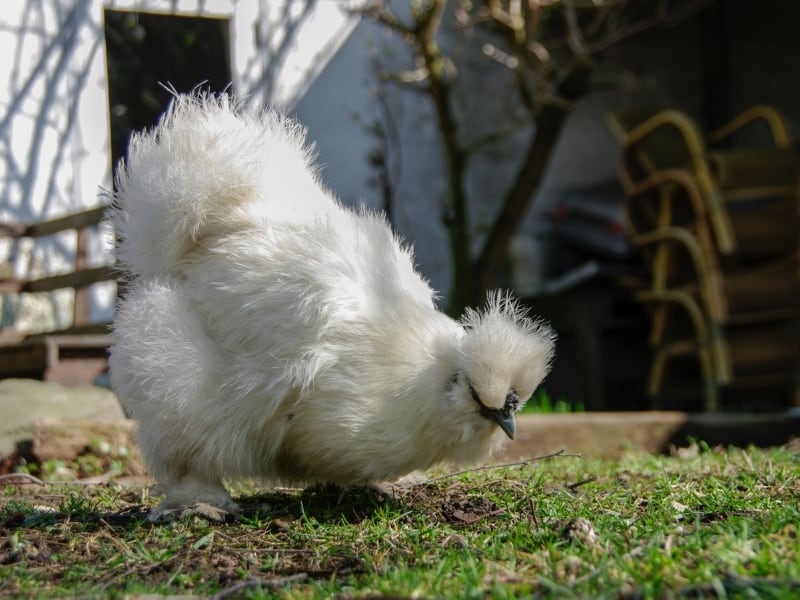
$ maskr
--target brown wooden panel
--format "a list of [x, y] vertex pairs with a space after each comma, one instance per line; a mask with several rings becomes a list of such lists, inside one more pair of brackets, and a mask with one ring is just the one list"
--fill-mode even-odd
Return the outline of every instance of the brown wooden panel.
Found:
[[107, 265], [31, 280], [13, 280], [0, 282], [0, 293], [36, 293], [53, 291], [58, 289], [86, 287], [95, 283], [106, 281], [115, 281], [118, 271], [112, 266]]
[[16, 346], [8, 346], [0, 347], [0, 377], [41, 377], [47, 366], [47, 347], [43, 344], [25, 344]]
[[36, 238], [54, 234], [65, 230], [76, 229], [99, 224], [103, 219], [107, 206], [99, 206], [94, 208], [47, 221], [30, 224], [0, 224], [0, 236], [9, 237], [27, 237]]
[[106, 205], [44, 222], [32, 224], [0, 224], [0, 237], [21, 237], [38, 238], [74, 229], [78, 236], [74, 271], [32, 280], [16, 279], [12, 267], [6, 264], [0, 274], [0, 293], [36, 293], [73, 288], [76, 292], [73, 326], [67, 330], [31, 335], [18, 332], [0, 331], [0, 377], [30, 377], [55, 381], [69, 385], [92, 383], [96, 377], [107, 369], [107, 349], [111, 342], [107, 323], [88, 323], [88, 304], [84, 292], [85, 288], [99, 282], [116, 280], [118, 272], [113, 266], [86, 267], [87, 228], [97, 225], [104, 219]]

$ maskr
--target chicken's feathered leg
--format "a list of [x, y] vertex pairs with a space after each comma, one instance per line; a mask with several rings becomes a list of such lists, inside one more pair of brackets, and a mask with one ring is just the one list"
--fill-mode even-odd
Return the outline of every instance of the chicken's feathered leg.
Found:
[[195, 473], [191, 473], [169, 481], [163, 484], [166, 499], [159, 504], [150, 514], [148, 519], [153, 522], [165, 522], [178, 518], [182, 519], [190, 515], [196, 515], [217, 522], [221, 522], [238, 513], [240, 508], [230, 497], [219, 480], [213, 481]]

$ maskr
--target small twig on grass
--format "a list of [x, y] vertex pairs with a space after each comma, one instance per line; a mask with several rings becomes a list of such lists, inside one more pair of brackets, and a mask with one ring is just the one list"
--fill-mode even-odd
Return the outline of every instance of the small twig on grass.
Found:
[[226, 589], [212, 596], [212, 600], [223, 600], [237, 595], [247, 588], [261, 587], [263, 589], [272, 589], [285, 586], [294, 583], [298, 583], [308, 579], [308, 574], [303, 572], [292, 575], [267, 579], [251, 578], [241, 581]]
[[571, 483], [565, 484], [565, 486], [572, 491], [575, 491], [579, 487], [597, 480], [597, 477], [590, 477], [585, 479]]
[[579, 458], [583, 455], [579, 453], [565, 453], [564, 448], [552, 453], [531, 458], [516, 462], [491, 465], [484, 465], [454, 472], [433, 478], [422, 483], [426, 484], [458, 476], [469, 473], [492, 469], [508, 467], [521, 466], [537, 461], [557, 457], [575, 457]]
[[453, 517], [463, 525], [472, 525], [484, 519], [504, 514], [508, 511], [505, 507], [482, 514], [468, 513], [458, 510], [453, 512]]
[[539, 522], [536, 513], [536, 505], [533, 498], [527, 497], [528, 502], [531, 516], [532, 516], [534, 526], [536, 530], [539, 530], [540, 528]]
[[225, 550], [232, 552], [244, 552], [256, 554], [262, 553], [275, 554], [306, 555], [311, 554], [313, 551], [309, 549], [301, 548], [284, 548], [272, 546], [255, 548], [249, 547], [241, 548], [228, 546]]
[[23, 473], [10, 473], [8, 474], [0, 475], [0, 483], [15, 484], [13, 483], [29, 484], [44, 485], [43, 481], [29, 474]]

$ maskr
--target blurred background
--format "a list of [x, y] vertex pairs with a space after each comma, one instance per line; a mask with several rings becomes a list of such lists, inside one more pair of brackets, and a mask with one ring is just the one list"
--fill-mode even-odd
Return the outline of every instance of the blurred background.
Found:
[[583, 410], [779, 410], [800, 403], [798, 224], [798, 149], [791, 132], [800, 129], [800, 43], [795, 32], [800, 5], [790, 0], [755, 3], [742, 0], [529, 0], [354, 2], [330, 0], [5, 0], [0, 18], [0, 205], [1, 377], [30, 377], [72, 383], [103, 382], [107, 331], [117, 292], [107, 258], [114, 236], [101, 225], [103, 190], [111, 190], [113, 166], [124, 157], [131, 132], [155, 124], [174, 90], [232, 91], [246, 104], [280, 107], [304, 123], [316, 147], [324, 181], [349, 206], [365, 205], [385, 211], [394, 228], [415, 248], [419, 268], [441, 295], [441, 307], [456, 316], [494, 287], [510, 287], [559, 333], [556, 360], [543, 401]]

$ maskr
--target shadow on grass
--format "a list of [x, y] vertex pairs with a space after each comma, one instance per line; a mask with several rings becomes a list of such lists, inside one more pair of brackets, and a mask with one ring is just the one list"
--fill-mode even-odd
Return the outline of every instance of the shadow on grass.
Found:
[[395, 508], [402, 505], [402, 501], [393, 497], [391, 493], [369, 487], [357, 487], [344, 489], [334, 485], [316, 485], [307, 488], [298, 493], [274, 492], [234, 498], [242, 509], [237, 520], [259, 519], [268, 518], [280, 521], [281, 519], [292, 520], [303, 518], [316, 520], [321, 523], [358, 523], [370, 517], [378, 510], [384, 507]]
[[[358, 523], [370, 517], [381, 507], [395, 508], [401, 505], [401, 501], [382, 491], [366, 487], [344, 489], [330, 485], [316, 485], [294, 493], [280, 491], [236, 497], [236, 501], [242, 509], [238, 515], [232, 515], [228, 522], [281, 528], [282, 524], [303, 518], [316, 520], [321, 523]], [[146, 505], [133, 504], [118, 511], [95, 510], [92, 502], [65, 495], [58, 507], [26, 508], [11, 512], [0, 524], [0, 530], [29, 529], [45, 529], [57, 524], [67, 523], [80, 526], [81, 530], [86, 533], [109, 528], [129, 531], [160, 526], [147, 520], [150, 510]]]

